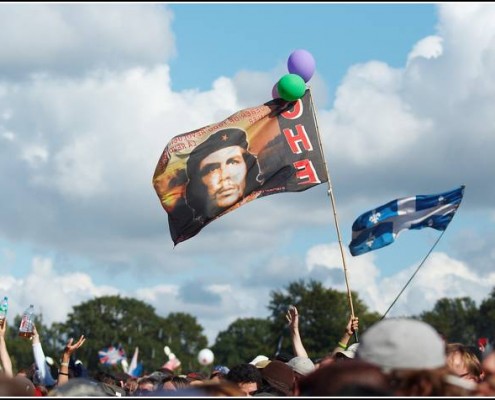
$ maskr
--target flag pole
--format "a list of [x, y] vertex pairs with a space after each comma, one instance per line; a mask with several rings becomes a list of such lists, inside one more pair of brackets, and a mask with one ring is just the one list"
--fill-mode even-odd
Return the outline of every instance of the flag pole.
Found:
[[401, 295], [412, 280], [415, 276], [424, 263], [438, 243], [442, 237], [445, 232], [445, 230], [443, 230], [441, 234], [421, 262], [413, 274], [399, 293], [396, 297], [392, 303], [380, 319], [381, 320], [383, 320], [393, 306]]
[[[317, 133], [318, 143], [325, 167], [325, 170], [327, 174], [327, 180], [328, 188], [327, 193], [331, 200], [335, 225], [342, 259], [345, 280], [349, 302], [351, 314], [351, 318], [355, 318], [351, 291], [350, 289], [345, 256], [337, 216], [335, 199], [333, 194], [333, 190], [328, 167], [323, 149], [321, 140], [319, 132], [318, 122], [317, 121], [316, 112], [313, 113]], [[315, 109], [313, 101], [310, 88], [308, 88], [311, 106]], [[356, 342], [358, 342], [358, 336], [356, 330], [354, 334]]]

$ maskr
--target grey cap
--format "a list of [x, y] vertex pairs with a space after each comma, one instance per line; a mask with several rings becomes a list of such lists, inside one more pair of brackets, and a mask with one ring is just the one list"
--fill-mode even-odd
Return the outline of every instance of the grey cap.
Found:
[[291, 358], [287, 363], [293, 370], [301, 375], [307, 375], [313, 371], [315, 370], [315, 366], [311, 359], [307, 358], [309, 357], [303, 357], [298, 356]]
[[384, 370], [403, 369], [410, 369], [414, 370], [439, 368], [446, 365], [445, 343], [442, 338], [433, 327], [423, 321], [403, 318], [393, 318], [379, 321], [364, 332], [360, 340], [360, 344], [355, 357], [379, 366]]

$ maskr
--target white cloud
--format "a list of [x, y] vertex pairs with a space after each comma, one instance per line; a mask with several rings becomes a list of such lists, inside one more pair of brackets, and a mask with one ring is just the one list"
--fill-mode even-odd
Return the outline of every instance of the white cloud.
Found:
[[35, 168], [41, 164], [45, 163], [48, 159], [49, 155], [47, 149], [42, 146], [31, 145], [27, 145], [23, 150], [21, 154], [21, 159], [25, 160], [31, 167]]
[[35, 307], [35, 313], [43, 313], [43, 320], [45, 324], [50, 324], [55, 321], [61, 322], [65, 321], [68, 313], [72, 311], [73, 306], [97, 296], [117, 294], [118, 290], [107, 285], [99, 286], [93, 283], [91, 277], [87, 274], [79, 272], [57, 273], [53, 268], [53, 261], [48, 258], [35, 257], [32, 261], [31, 269], [25, 278], [17, 279], [11, 276], [3, 276], [1, 286], [5, 292], [13, 294], [9, 296], [9, 315], [14, 316], [20, 314], [32, 303]]
[[170, 313], [183, 312], [195, 316], [199, 324], [204, 327], [204, 334], [208, 337], [209, 343], [213, 344], [218, 333], [227, 329], [232, 322], [239, 318], [263, 318], [267, 316], [265, 308], [269, 299], [267, 290], [244, 288], [241, 281], [230, 284], [214, 284], [196, 287], [198, 291], [205, 290], [220, 296], [220, 302], [213, 304], [190, 303], [187, 298], [180, 298], [179, 293], [179, 287], [175, 285], [160, 285], [143, 288], [136, 290], [136, 297], [154, 307], [158, 315], [165, 317]]
[[[345, 248], [348, 281], [351, 290], [356, 291], [371, 311], [385, 313], [397, 298], [397, 301], [390, 310], [388, 316], [396, 315], [418, 315], [423, 311], [432, 309], [436, 301], [443, 298], [471, 297], [478, 304], [487, 297], [495, 283], [495, 273], [483, 274], [476, 273], [473, 267], [466, 263], [454, 259], [443, 253], [432, 253], [424, 264], [418, 269], [419, 263], [403, 269], [388, 277], [381, 277], [372, 252], [356, 257], [351, 257]], [[330, 245], [320, 245], [312, 247], [307, 254], [307, 267], [310, 271], [317, 265], [332, 269], [343, 270], [342, 257], [337, 243]], [[346, 284], [331, 278], [324, 282], [324, 286], [336, 288], [341, 291], [347, 292]]]
[[62, 4], [34, 3], [20, 4], [10, 3], [0, 5], [0, 20], [2, 43], [0, 51], [0, 70], [3, 75], [19, 76], [41, 72], [69, 74], [81, 73], [94, 68], [117, 69], [127, 68], [139, 65], [153, 65], [165, 62], [175, 55], [174, 37], [171, 31], [172, 14], [164, 4], [121, 4], [117, 6], [110, 4]]
[[439, 57], [443, 52], [442, 41], [443, 40], [441, 37], [432, 35], [425, 38], [416, 43], [412, 51], [408, 55], [407, 63], [409, 64], [414, 58], [422, 57], [427, 59]]
[[428, 119], [420, 119], [416, 117], [412, 108], [401, 96], [403, 73], [380, 62], [370, 62], [366, 64], [353, 66], [349, 71], [342, 84], [338, 89], [333, 111], [323, 116], [323, 122], [333, 134], [330, 136], [328, 144], [329, 153], [336, 156], [339, 161], [344, 160], [348, 163], [361, 169], [377, 164], [382, 164], [402, 158], [410, 147], [423, 140], [432, 124]]
[[14, 141], [15, 139], [15, 134], [13, 132], [7, 131], [6, 132], [2, 132], [2, 138], [10, 142]]

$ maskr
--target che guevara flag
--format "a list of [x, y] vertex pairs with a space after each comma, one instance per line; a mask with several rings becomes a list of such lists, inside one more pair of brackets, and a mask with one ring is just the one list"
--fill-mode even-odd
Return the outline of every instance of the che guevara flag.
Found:
[[197, 235], [205, 225], [225, 214], [254, 199], [273, 194], [285, 192], [300, 192], [327, 181], [328, 175], [321, 150], [310, 92], [308, 89], [301, 99], [291, 102], [275, 99], [258, 106], [241, 110], [222, 121], [173, 137], [162, 152], [154, 173], [152, 182], [162, 206], [167, 213], [171, 237], [175, 245]]

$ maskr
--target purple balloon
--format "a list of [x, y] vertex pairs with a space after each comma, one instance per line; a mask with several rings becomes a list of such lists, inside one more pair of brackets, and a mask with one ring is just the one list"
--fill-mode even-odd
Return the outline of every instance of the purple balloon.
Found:
[[272, 98], [275, 99], [280, 98], [280, 96], [278, 90], [278, 83], [279, 82], [275, 83], [272, 89]]
[[298, 49], [291, 53], [288, 60], [288, 69], [290, 73], [296, 74], [300, 76], [306, 83], [310, 80], [313, 75], [315, 71], [315, 60], [310, 52], [303, 49]]

